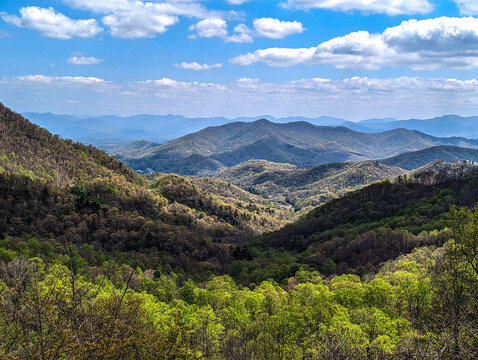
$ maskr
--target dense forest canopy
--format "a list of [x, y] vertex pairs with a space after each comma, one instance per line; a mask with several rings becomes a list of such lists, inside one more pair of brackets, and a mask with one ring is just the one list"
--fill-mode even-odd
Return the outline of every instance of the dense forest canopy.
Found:
[[304, 266], [284, 281], [282, 286], [273, 280], [266, 280], [255, 286], [243, 287], [228, 276], [213, 276], [205, 282], [181, 281], [176, 274], [151, 269], [146, 271], [102, 259], [94, 266], [88, 265], [89, 250], [69, 246], [65, 255], [47, 254], [38, 241], [32, 241], [18, 249], [5, 240], [2, 244], [5, 258], [0, 264], [0, 351], [5, 359], [123, 359], [127, 358], [158, 359], [383, 359], [474, 359], [478, 354], [477, 318], [478, 265], [477, 246], [478, 208], [471, 210], [453, 208], [447, 219], [450, 240], [441, 248], [423, 247], [410, 254], [384, 264], [378, 273], [362, 280], [357, 275], [343, 275], [326, 278], [317, 271]]

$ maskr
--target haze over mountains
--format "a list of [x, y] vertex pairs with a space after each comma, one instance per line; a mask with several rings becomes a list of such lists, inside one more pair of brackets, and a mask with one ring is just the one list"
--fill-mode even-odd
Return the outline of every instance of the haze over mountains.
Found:
[[269, 115], [265, 115], [254, 117], [242, 117], [231, 119], [223, 117], [199, 118], [189, 118], [179, 115], [154, 115], [142, 114], [126, 117], [122, 117], [110, 115], [100, 116], [75, 116], [60, 114], [27, 112], [22, 114], [34, 123], [47, 129], [53, 133], [69, 139], [95, 145], [103, 148], [110, 144], [124, 144], [135, 141], [142, 140], [161, 143], [198, 131], [211, 126], [218, 126], [239, 121], [248, 122], [264, 118], [279, 123], [284, 123], [296, 121], [306, 121], [318, 125], [329, 125], [334, 126], [342, 124], [345, 120], [325, 116], [317, 118], [295, 117], [289, 117], [277, 119]]
[[305, 121], [318, 126], [344, 126], [360, 132], [381, 132], [401, 128], [416, 130], [438, 137], [449, 137], [456, 136], [470, 138], [478, 138], [478, 117], [462, 117], [454, 115], [449, 115], [423, 120], [414, 119], [406, 120], [397, 120], [393, 118], [375, 119], [369, 119], [357, 122], [352, 122], [342, 119], [325, 116], [310, 118], [298, 116], [278, 118], [268, 115], [230, 119], [223, 117], [199, 118], [188, 118], [178, 115], [149, 115], [145, 114], [126, 117], [121, 117], [109, 115], [103, 116], [83, 116], [60, 115], [49, 113], [35, 113], [31, 112], [23, 114], [34, 123], [39, 125], [60, 136], [100, 147], [109, 150], [109, 145], [122, 144], [142, 140], [157, 143], [163, 143], [191, 133], [199, 131], [210, 126], [218, 126], [240, 121], [245, 122], [251, 122], [260, 119], [266, 119], [278, 123]]
[[355, 130], [366, 132], [377, 132], [390, 130], [400, 128], [404, 128], [421, 131], [434, 136], [443, 137], [457, 136], [471, 138], [478, 138], [478, 116], [466, 117], [462, 117], [454, 115], [448, 115], [435, 118], [422, 120], [416, 119], [405, 120], [385, 119], [373, 119], [361, 121], [356, 123], [348, 122], [343, 125]]

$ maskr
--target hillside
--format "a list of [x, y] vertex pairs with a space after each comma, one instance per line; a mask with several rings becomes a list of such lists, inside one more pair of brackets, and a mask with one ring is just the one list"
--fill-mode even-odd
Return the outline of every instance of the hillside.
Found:
[[478, 162], [478, 150], [453, 146], [436, 146], [414, 152], [410, 152], [386, 159], [380, 161], [382, 164], [399, 167], [408, 170], [413, 170], [423, 166], [436, 160], [449, 161], [449, 162], [466, 160]]
[[400, 129], [374, 134], [356, 132], [344, 127], [322, 127], [303, 122], [279, 124], [264, 120], [249, 123], [239, 122], [216, 127], [211, 127], [158, 146], [134, 157], [118, 156], [118, 158], [136, 170], [152, 169], [159, 172], [172, 172], [188, 175], [207, 175], [248, 160], [258, 159], [281, 163], [288, 163], [303, 167], [312, 167], [321, 164], [383, 158], [397, 155], [405, 152], [419, 150], [437, 145], [453, 145], [467, 147], [478, 147], [478, 141], [461, 138], [437, 138], [415, 131]]
[[348, 272], [355, 270], [361, 272], [369, 271], [382, 262], [425, 244], [438, 244], [441, 240], [438, 232], [428, 233], [445, 229], [445, 217], [451, 205], [472, 206], [478, 201], [478, 191], [476, 187], [478, 176], [478, 168], [475, 164], [461, 162], [449, 163], [437, 161], [410, 174], [400, 176], [392, 181], [378, 182], [330, 201], [314, 209], [297, 221], [279, 230], [256, 239], [257, 248], [270, 248], [299, 254], [302, 262], [322, 267], [333, 265], [333, 271]]
[[305, 211], [350, 191], [373, 182], [389, 178], [393, 178], [404, 173], [403, 169], [388, 166], [375, 161], [369, 161], [354, 163], [336, 163], [321, 165], [308, 169], [301, 168], [288, 164], [280, 164], [259, 160], [251, 160], [222, 171], [214, 175], [217, 178], [231, 183], [273, 201], [283, 202], [293, 205], [296, 211]]
[[180, 177], [167, 177], [150, 184], [115, 158], [91, 146], [87, 146], [61, 139], [32, 123], [0, 104], [0, 239], [6, 238], [15, 243], [33, 239], [63, 250], [68, 243], [80, 246], [88, 244], [98, 254], [108, 254], [126, 258], [131, 263], [173, 267], [181, 271], [192, 269], [202, 274], [213, 269], [219, 269], [222, 263], [231, 259], [234, 244], [241, 240], [281, 226], [286, 220], [287, 212], [264, 205], [265, 199], [256, 204], [248, 201], [225, 202], [220, 196], [207, 193]]

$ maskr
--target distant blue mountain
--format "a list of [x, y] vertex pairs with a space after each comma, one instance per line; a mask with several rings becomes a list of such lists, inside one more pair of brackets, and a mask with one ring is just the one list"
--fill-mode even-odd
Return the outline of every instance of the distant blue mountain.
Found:
[[381, 132], [400, 128], [404, 128], [412, 130], [417, 130], [438, 137], [450, 137], [454, 136], [478, 139], [478, 116], [468, 117], [462, 117], [455, 115], [447, 115], [445, 116], [422, 120], [418, 119], [400, 120], [390, 119], [374, 119], [366, 120], [355, 123], [346, 122], [343, 125], [355, 130], [366, 132]]
[[31, 121], [62, 137], [108, 149], [111, 144], [126, 144], [135, 141], [148, 141], [158, 143], [163, 143], [188, 134], [193, 133], [212, 126], [219, 126], [234, 122], [252, 122], [262, 118], [278, 123], [306, 121], [315, 125], [330, 126], [338, 126], [346, 120], [324, 116], [319, 118], [291, 117], [277, 119], [269, 115], [263, 115], [255, 117], [245, 117], [230, 119], [223, 117], [199, 118], [189, 118], [179, 115], [154, 115], [142, 114], [126, 117], [109, 115], [94, 117], [79, 117], [61, 114], [29, 112], [22, 114]]
[[79, 117], [61, 114], [43, 113], [24, 113], [23, 115], [35, 123], [60, 136], [100, 147], [104, 149], [112, 145], [125, 144], [135, 141], [147, 141], [157, 143], [163, 143], [212, 126], [219, 126], [235, 122], [252, 122], [262, 118], [277, 123], [306, 122], [319, 126], [343, 126], [355, 131], [366, 133], [375, 133], [402, 128], [418, 131], [438, 137], [451, 137], [455, 136], [478, 139], [478, 117], [462, 117], [454, 115], [450, 115], [424, 120], [415, 119], [405, 120], [397, 120], [393, 118], [369, 119], [357, 122], [352, 122], [337, 118], [324, 116], [316, 118], [297, 116], [278, 118], [268, 115], [230, 119], [223, 117], [199, 118], [189, 118], [179, 115], [156, 115], [142, 114], [126, 117], [122, 117], [110, 115], [94, 117]]

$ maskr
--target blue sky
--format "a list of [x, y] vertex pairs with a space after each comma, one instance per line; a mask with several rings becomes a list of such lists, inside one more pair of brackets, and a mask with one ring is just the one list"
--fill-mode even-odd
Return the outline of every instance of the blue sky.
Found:
[[478, 83], [476, 79], [478, 64], [478, 17], [478, 1], [472, 0], [227, 0], [161, 0], [153, 1], [131, 0], [3, 0], [0, 5], [0, 41], [2, 48], [0, 59], [0, 101], [21, 112], [32, 111], [78, 114], [101, 114], [172, 113], [190, 116], [253, 116], [267, 113], [276, 116], [302, 115], [307, 116], [329, 115], [355, 120], [372, 117], [422, 118], [451, 113], [466, 115], [478, 115]]

